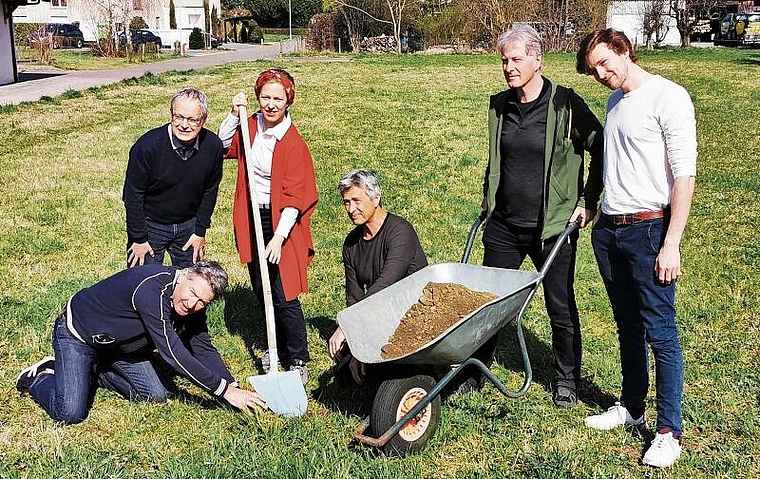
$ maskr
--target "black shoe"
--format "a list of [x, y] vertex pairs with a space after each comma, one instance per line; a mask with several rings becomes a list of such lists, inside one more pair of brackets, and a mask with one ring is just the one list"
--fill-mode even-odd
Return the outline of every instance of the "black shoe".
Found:
[[556, 386], [553, 391], [552, 398], [553, 402], [556, 407], [563, 408], [569, 408], [574, 406], [577, 402], [577, 395], [575, 390], [565, 386]]
[[475, 377], [469, 377], [457, 387], [455, 392], [460, 395], [463, 395], [475, 391], [480, 391], [483, 386]]
[[52, 356], [46, 356], [46, 357], [21, 371], [17, 377], [16, 382], [16, 387], [19, 392], [27, 392], [37, 377], [43, 374], [54, 374], [55, 362], [55, 358]]

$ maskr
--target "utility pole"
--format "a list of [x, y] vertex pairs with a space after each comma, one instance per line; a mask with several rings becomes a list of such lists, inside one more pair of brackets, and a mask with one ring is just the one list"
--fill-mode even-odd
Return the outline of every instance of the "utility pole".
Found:
[[292, 42], [292, 0], [288, 0], [289, 9], [289, 38]]

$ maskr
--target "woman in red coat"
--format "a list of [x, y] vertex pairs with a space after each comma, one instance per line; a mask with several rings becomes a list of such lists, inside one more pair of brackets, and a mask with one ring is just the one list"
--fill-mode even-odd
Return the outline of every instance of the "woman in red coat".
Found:
[[[233, 213], [235, 239], [241, 262], [247, 263], [252, 284], [261, 306], [263, 303], [262, 284], [255, 256], [254, 229], [251, 205], [255, 204], [260, 212], [276, 320], [278, 351], [281, 363], [291, 370], [298, 370], [305, 385], [308, 378], [306, 364], [309, 360], [304, 317], [298, 296], [308, 289], [307, 268], [315, 253], [310, 228], [310, 217], [315, 210], [318, 198], [312, 158], [307, 146], [292, 123], [288, 110], [295, 97], [294, 80], [285, 70], [272, 69], [261, 72], [255, 84], [255, 92], [260, 109], [248, 119], [252, 142], [254, 179], [258, 198], [252, 202], [250, 197], [246, 164], [238, 107], [247, 104], [246, 94], [240, 92], [233, 97], [231, 111], [220, 126], [219, 135], [228, 151], [225, 157], [238, 159], [238, 171]], [[268, 370], [268, 357], [266, 353], [262, 358], [262, 365]]]

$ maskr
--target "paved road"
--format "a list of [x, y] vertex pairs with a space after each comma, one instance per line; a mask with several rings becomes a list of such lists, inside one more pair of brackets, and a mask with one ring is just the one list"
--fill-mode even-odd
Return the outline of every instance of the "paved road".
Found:
[[39, 78], [8, 85], [0, 86], [0, 105], [15, 104], [27, 101], [37, 101], [43, 96], [55, 97], [70, 89], [79, 90], [116, 83], [124, 79], [141, 76], [148, 72], [157, 73], [173, 70], [181, 71], [204, 68], [227, 63], [240, 61], [275, 60], [281, 52], [293, 51], [297, 46], [297, 40], [263, 46], [243, 44], [232, 44], [233, 50], [198, 54], [182, 58], [111, 70], [56, 72], [53, 77], [49, 74], [38, 74]]

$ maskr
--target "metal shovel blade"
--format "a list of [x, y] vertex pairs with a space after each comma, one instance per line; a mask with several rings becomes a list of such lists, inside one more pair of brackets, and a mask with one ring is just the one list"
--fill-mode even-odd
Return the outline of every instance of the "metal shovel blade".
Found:
[[305, 390], [301, 380], [300, 374], [296, 371], [276, 372], [272, 371], [264, 375], [254, 376], [250, 376], [248, 380], [255, 390], [266, 399], [268, 408], [278, 414], [287, 417], [298, 417], [304, 414], [307, 408], [307, 399]]

